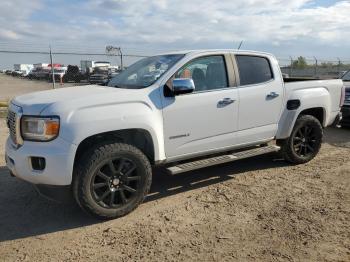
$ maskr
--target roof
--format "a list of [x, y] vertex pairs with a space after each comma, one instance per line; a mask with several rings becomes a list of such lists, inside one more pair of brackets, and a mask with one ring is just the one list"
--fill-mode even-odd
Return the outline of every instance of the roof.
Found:
[[272, 55], [269, 53], [257, 51], [247, 50], [229, 49], [198, 49], [196, 50], [186, 50], [180, 51], [182, 50], [166, 52], [160, 54], [160, 55], [179, 54], [190, 54], [194, 55], [202, 53], [208, 53], [208, 52], [212, 53], [221, 52], [226, 53], [245, 54], [265, 55]]

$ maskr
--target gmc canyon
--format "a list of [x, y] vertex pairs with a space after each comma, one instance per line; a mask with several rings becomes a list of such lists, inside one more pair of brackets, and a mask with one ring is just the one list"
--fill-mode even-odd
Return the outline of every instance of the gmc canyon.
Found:
[[16, 97], [10, 103], [7, 121], [10, 133], [6, 146], [6, 163], [12, 175], [36, 185], [39, 191], [51, 197], [61, 197], [56, 192], [70, 192], [82, 209], [95, 216], [106, 219], [123, 216], [135, 209], [145, 198], [150, 189], [152, 177], [152, 166], [163, 166], [171, 175], [267, 153], [279, 151], [286, 161], [295, 164], [305, 163], [313, 159], [320, 150], [324, 128], [340, 120], [340, 109], [344, 100], [344, 89], [342, 80], [297, 81], [289, 78], [284, 82], [277, 60], [273, 55], [258, 52], [227, 50], [199, 50], [169, 53], [145, 58], [137, 62], [110, 80], [106, 86], [90, 85], [39, 92]]

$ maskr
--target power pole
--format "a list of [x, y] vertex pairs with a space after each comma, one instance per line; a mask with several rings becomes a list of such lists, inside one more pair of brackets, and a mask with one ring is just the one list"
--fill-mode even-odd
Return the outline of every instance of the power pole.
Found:
[[314, 72], [316, 78], [317, 76], [318, 62], [317, 58], [315, 56], [314, 55], [315, 65], [315, 71]]
[[291, 55], [290, 58], [290, 70], [289, 75], [291, 78], [293, 71], [293, 59]]
[[53, 89], [55, 89], [55, 83], [54, 68], [52, 54], [51, 45], [49, 46], [50, 52], [49, 51], [50, 55], [50, 59], [51, 67], [52, 81], [53, 85]]
[[338, 76], [340, 73], [341, 61], [339, 57], [337, 58], [338, 60]]
[[243, 43], [243, 40], [242, 40], [239, 45], [238, 48], [239, 51]]
[[119, 47], [118, 49], [119, 51], [121, 63], [121, 69], [123, 72], [123, 54], [121, 48]]

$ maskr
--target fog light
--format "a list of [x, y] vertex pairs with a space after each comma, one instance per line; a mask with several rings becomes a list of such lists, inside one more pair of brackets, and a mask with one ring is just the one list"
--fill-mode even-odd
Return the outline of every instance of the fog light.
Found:
[[46, 163], [45, 158], [41, 157], [31, 157], [31, 161], [32, 169], [37, 171], [41, 171], [45, 169], [46, 165]]

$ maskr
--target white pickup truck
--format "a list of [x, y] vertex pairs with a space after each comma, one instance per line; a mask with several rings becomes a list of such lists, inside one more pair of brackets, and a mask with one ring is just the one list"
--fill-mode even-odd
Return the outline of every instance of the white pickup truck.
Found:
[[7, 119], [10, 133], [6, 146], [6, 163], [12, 175], [32, 183], [45, 195], [60, 197], [56, 192], [69, 191], [82, 208], [89, 213], [101, 218], [113, 218], [122, 216], [132, 211], [144, 200], [150, 188], [153, 166], [162, 166], [172, 174], [179, 173], [266, 153], [279, 151], [286, 160], [295, 164], [304, 163], [314, 158], [321, 147], [323, 128], [340, 120], [340, 111], [344, 98], [344, 89], [342, 80], [306, 81], [296, 81], [284, 82], [276, 57], [266, 53], [228, 50], [200, 50], [170, 53], [142, 59], [115, 77], [105, 86], [90, 85], [39, 92], [16, 97], [11, 102]]

